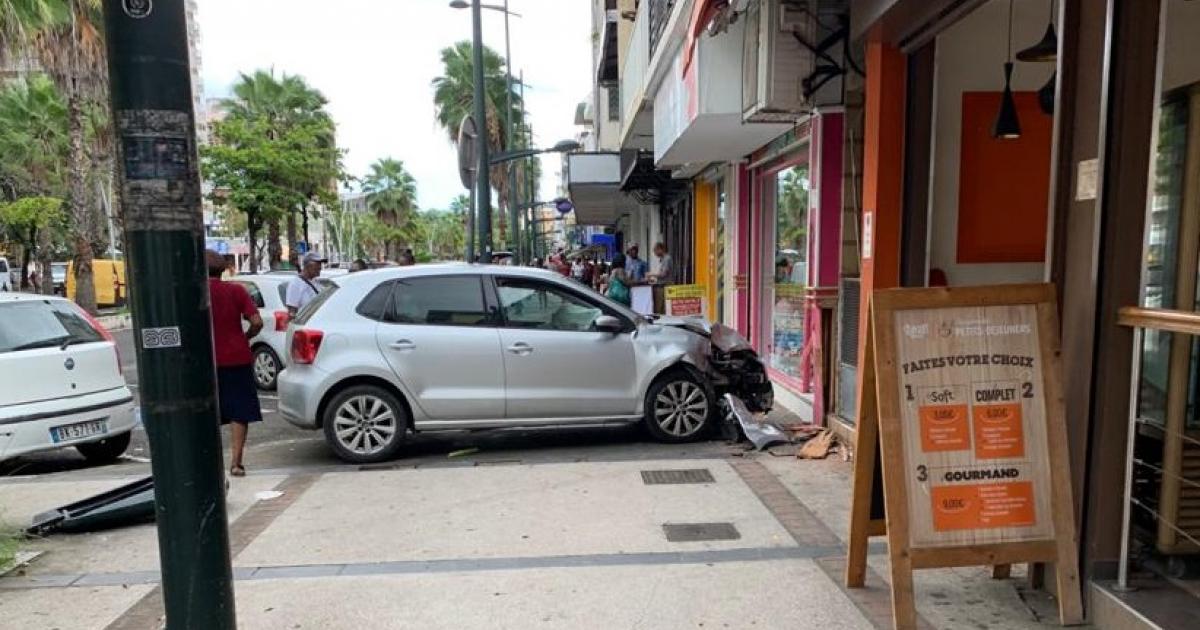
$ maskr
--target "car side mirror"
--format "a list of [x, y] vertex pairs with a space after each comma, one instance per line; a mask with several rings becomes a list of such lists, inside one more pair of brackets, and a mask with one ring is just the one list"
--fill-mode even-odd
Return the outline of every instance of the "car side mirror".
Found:
[[602, 315], [594, 321], [594, 329], [599, 332], [605, 332], [613, 334], [618, 334], [624, 330], [624, 326], [620, 319], [616, 317], [608, 315]]

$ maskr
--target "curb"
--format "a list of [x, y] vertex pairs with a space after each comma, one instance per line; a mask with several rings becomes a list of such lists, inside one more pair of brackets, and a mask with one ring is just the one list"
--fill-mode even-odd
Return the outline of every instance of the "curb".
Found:
[[100, 316], [95, 319], [107, 330], [111, 332], [128, 329], [132, 326], [130, 314], [122, 314], [120, 315], [114, 315]]

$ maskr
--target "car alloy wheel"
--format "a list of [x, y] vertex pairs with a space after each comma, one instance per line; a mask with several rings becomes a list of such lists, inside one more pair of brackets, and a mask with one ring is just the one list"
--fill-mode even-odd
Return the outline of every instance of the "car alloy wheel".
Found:
[[394, 412], [384, 400], [369, 394], [361, 394], [348, 399], [339, 406], [333, 418], [333, 434], [340, 445], [350, 452], [360, 456], [372, 456], [384, 451], [396, 438], [400, 425]]
[[706, 393], [699, 385], [689, 380], [677, 380], [666, 385], [660, 390], [653, 403], [653, 417], [655, 422], [662, 431], [672, 437], [684, 438], [694, 435], [705, 425], [709, 412], [709, 404]]
[[279, 373], [281, 369], [281, 363], [274, 351], [265, 346], [259, 346], [254, 353], [253, 372], [256, 385], [259, 389], [269, 391], [275, 389]]

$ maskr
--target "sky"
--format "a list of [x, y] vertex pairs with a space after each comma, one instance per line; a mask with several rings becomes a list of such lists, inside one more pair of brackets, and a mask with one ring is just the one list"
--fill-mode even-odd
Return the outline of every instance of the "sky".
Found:
[[[435, 120], [431, 80], [441, 74], [440, 49], [471, 37], [471, 11], [450, 8], [446, 0], [198, 0], [202, 74], [206, 99], [227, 97], [239, 74], [262, 68], [300, 75], [329, 99], [329, 109], [338, 127], [338, 144], [348, 151], [344, 165], [352, 175], [363, 176], [374, 159], [391, 156], [403, 161], [418, 183], [418, 202], [422, 209], [446, 208], [455, 196], [466, 193], [459, 178], [454, 146]], [[578, 130], [573, 124], [576, 104], [585, 99], [592, 86], [590, 0], [509, 0], [509, 10], [522, 16], [509, 18], [514, 74], [524, 71], [527, 104], [536, 147], [549, 147], [559, 140], [573, 138]], [[500, 11], [483, 11], [484, 43], [504, 55], [504, 16]], [[561, 170], [561, 157], [551, 154], [543, 157], [541, 199], [554, 198]]]

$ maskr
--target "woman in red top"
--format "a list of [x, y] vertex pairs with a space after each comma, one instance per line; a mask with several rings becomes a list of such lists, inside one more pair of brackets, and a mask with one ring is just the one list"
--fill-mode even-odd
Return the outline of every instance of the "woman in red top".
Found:
[[[240, 477], [246, 475], [242, 459], [249, 423], [262, 421], [262, 416], [252, 370], [253, 358], [248, 341], [261, 330], [263, 323], [255, 305], [245, 288], [238, 284], [223, 281], [221, 277], [226, 268], [226, 262], [218, 253], [208, 250], [206, 254], [210, 293], [214, 351], [217, 369], [218, 398], [221, 424], [231, 424], [231, 476]], [[249, 322], [249, 328], [243, 332], [242, 319]]]

